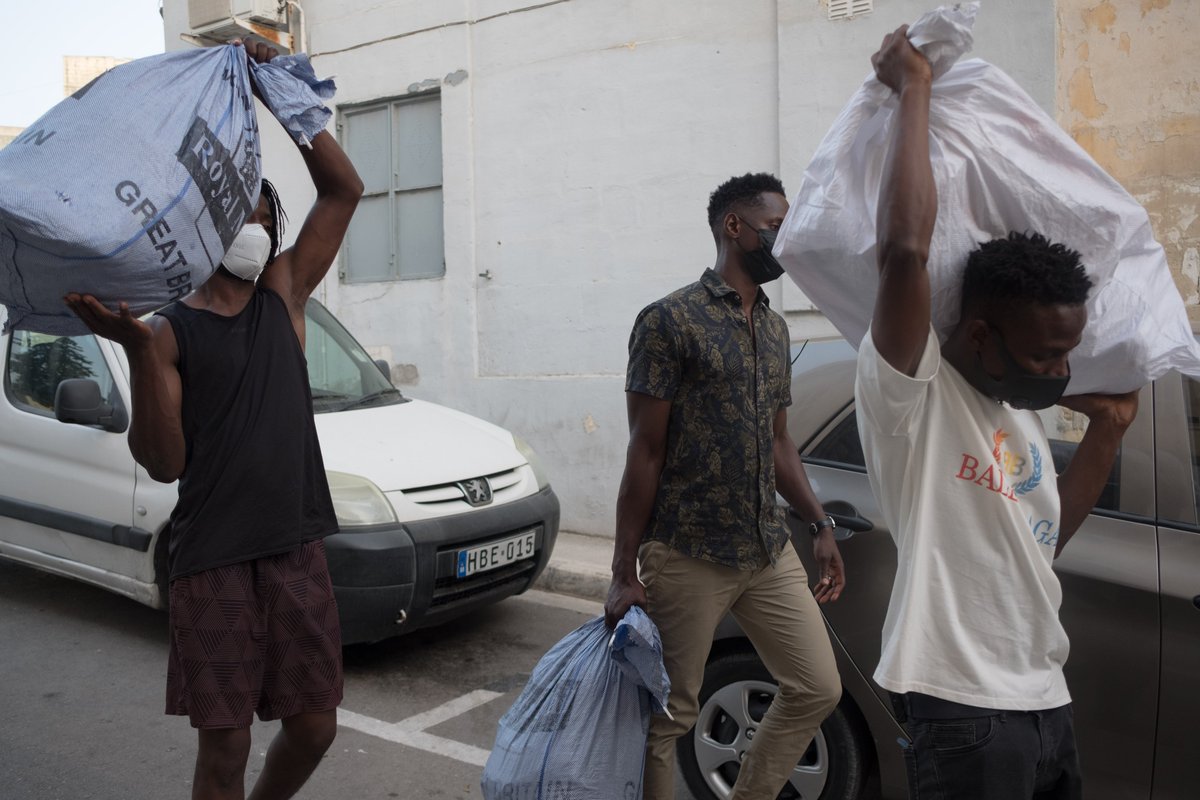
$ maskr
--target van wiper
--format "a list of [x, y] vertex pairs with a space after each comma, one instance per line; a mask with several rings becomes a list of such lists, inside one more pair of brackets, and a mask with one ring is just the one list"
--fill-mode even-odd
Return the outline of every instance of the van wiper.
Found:
[[393, 387], [389, 387], [385, 389], [370, 393], [348, 403], [340, 408], [339, 411], [343, 411], [363, 407], [386, 397], [401, 396], [401, 392]]

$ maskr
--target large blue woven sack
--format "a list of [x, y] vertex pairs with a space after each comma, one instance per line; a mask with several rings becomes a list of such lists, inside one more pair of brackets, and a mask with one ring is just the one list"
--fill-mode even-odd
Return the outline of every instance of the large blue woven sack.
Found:
[[[158, 55], [116, 66], [50, 110], [0, 152], [0, 300], [8, 309], [6, 325], [59, 334], [83, 333], [86, 329], [62, 302], [66, 292], [91, 293], [112, 309], [124, 299], [135, 313], [149, 312], [189, 293], [211, 275], [258, 201], [261, 175], [260, 144], [245, 50], [230, 45]], [[253, 67], [266, 102], [298, 141], [305, 143], [321, 129], [330, 115], [318, 98], [332, 96], [332, 83], [315, 81], [305, 56], [292, 56]]]
[[662, 661], [661, 641], [654, 625], [641, 609], [633, 606], [614, 631], [607, 630], [602, 617], [591, 621], [561, 639], [539, 662], [524, 690], [500, 721], [495, 744], [483, 772], [481, 787], [484, 800], [539, 800], [557, 798], [573, 800], [640, 800], [645, 746], [650, 714], [666, 708], [670, 685]]

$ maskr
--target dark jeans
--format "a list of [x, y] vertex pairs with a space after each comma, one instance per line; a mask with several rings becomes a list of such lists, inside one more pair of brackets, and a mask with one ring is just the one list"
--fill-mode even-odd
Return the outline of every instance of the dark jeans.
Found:
[[1082, 800], [1082, 787], [1070, 705], [1039, 711], [1000, 711], [959, 705], [923, 695], [893, 696], [898, 712], [907, 716], [905, 726], [912, 740], [904, 746], [911, 800]]

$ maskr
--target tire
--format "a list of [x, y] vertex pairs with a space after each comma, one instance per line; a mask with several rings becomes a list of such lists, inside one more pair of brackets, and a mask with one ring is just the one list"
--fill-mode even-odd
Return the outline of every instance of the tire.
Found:
[[[754, 652], [737, 651], [715, 656], [707, 664], [699, 697], [700, 709], [696, 725], [677, 742], [677, 756], [682, 773], [696, 800], [726, 800], [736, 779], [740, 758], [749, 744], [746, 729], [759, 722], [777, 691], [777, 684]], [[857, 800], [862, 794], [866, 778], [866, 747], [861, 740], [845, 707], [853, 701], [843, 698], [842, 702], [823, 723], [786, 786], [778, 796], [779, 800]]]

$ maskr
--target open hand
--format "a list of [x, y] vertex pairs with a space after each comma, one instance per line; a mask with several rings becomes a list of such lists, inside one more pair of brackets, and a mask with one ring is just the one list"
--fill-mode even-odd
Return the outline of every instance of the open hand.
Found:
[[119, 310], [115, 313], [104, 306], [94, 296], [69, 293], [64, 298], [67, 305], [87, 326], [94, 334], [107, 338], [129, 349], [147, 346], [152, 342], [153, 334], [151, 327], [132, 314], [126, 302], [119, 302]]

